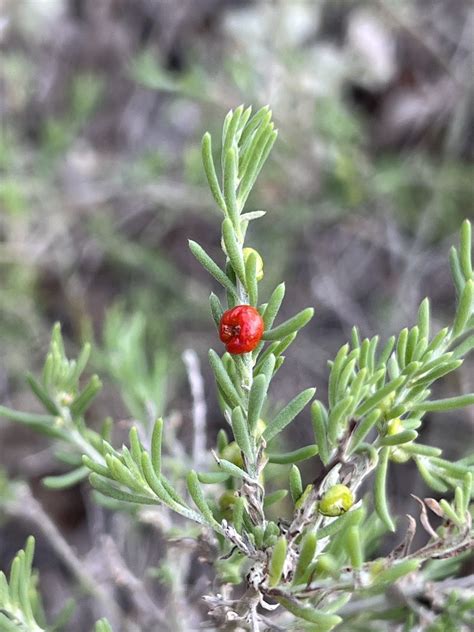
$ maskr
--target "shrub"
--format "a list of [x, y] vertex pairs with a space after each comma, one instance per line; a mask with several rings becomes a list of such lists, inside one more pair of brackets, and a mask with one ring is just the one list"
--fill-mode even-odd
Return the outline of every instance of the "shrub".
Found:
[[[211, 456], [203, 455], [203, 436], [194, 442], [192, 455], [173, 456], [167, 436], [167, 422], [159, 418], [148, 435], [140, 424], [131, 428], [128, 447], [114, 448], [110, 440], [111, 424], [107, 421], [99, 433], [86, 424], [86, 413], [102, 385], [95, 375], [81, 388], [80, 383], [91, 350], [87, 344], [76, 361], [67, 359], [59, 325], [55, 325], [41, 378], [27, 377], [32, 390], [45, 408], [45, 414], [31, 414], [0, 407], [0, 415], [49, 435], [74, 466], [68, 473], [44, 480], [50, 488], [68, 487], [88, 477], [99, 501], [124, 512], [135, 506], [137, 518], [151, 522], [163, 512], [170, 518], [164, 531], [206, 537], [214, 553], [215, 592], [204, 597], [215, 629], [244, 630], [360, 630], [373, 620], [389, 629], [397, 622], [440, 629], [449, 624], [456, 630], [468, 625], [470, 600], [451, 577], [472, 546], [470, 505], [474, 459], [471, 455], [455, 462], [442, 457], [442, 449], [417, 442], [426, 415], [474, 405], [474, 394], [462, 394], [444, 399], [431, 399], [431, 387], [437, 380], [461, 367], [464, 356], [474, 348], [474, 280], [471, 258], [471, 226], [467, 220], [462, 224], [459, 248], [451, 248], [450, 262], [458, 300], [452, 325], [431, 333], [429, 299], [421, 303], [416, 324], [379, 345], [379, 336], [362, 340], [356, 327], [349, 342], [343, 345], [330, 365], [327, 399], [315, 399], [315, 388], [305, 389], [274, 414], [267, 417], [266, 399], [274, 376], [284, 363], [284, 353], [313, 315], [311, 307], [278, 324], [278, 313], [285, 296], [285, 284], [278, 285], [263, 304], [259, 297], [259, 284], [265, 269], [259, 252], [244, 246], [250, 224], [266, 214], [262, 211], [245, 212], [245, 203], [277, 137], [268, 107], [253, 114], [241, 106], [228, 113], [223, 128], [219, 182], [209, 133], [202, 141], [203, 162], [211, 193], [222, 214], [223, 266], [213, 260], [197, 242], [189, 241], [192, 254], [221, 286], [226, 305], [212, 292], [209, 299], [215, 327], [225, 341], [240, 339], [223, 354], [211, 349], [209, 355], [226, 430], [220, 430]], [[418, 522], [409, 515], [406, 532], [391, 512], [385, 490], [389, 468], [411, 459], [425, 483], [444, 499], [420, 498], [420, 523], [427, 534], [427, 542], [415, 551], [411, 548]], [[6, 629], [42, 629], [35, 621], [30, 596], [32, 542], [14, 560], [9, 584], [0, 576], [0, 621]], [[308, 407], [315, 442], [291, 452], [281, 452], [275, 439]], [[398, 544], [388, 555], [374, 558], [378, 542], [385, 532], [397, 532]], [[267, 475], [269, 465], [287, 473], [287, 485], [273, 490]], [[298, 463], [312, 458], [315, 465], [313, 480], [304, 484]], [[291, 498], [291, 515], [280, 518], [272, 509], [286, 497]], [[203, 435], [204, 428], [195, 420], [194, 433]], [[107, 621], [99, 621], [96, 630], [109, 630]], [[191, 532], [179, 516], [198, 526]]]

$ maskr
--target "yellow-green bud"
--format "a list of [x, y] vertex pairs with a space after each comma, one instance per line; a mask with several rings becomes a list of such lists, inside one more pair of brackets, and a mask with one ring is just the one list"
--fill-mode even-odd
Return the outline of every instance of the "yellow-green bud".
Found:
[[350, 489], [346, 486], [342, 484], [337, 484], [332, 487], [323, 495], [318, 508], [320, 513], [326, 516], [333, 517], [341, 515], [350, 509], [354, 502], [354, 498]]
[[267, 426], [266, 422], [263, 419], [259, 418], [256, 425], [255, 430], [255, 438], [258, 439], [261, 437]]
[[254, 253], [256, 256], [256, 277], [257, 281], [261, 281], [264, 276], [264, 265], [263, 260], [260, 254], [255, 249], [248, 247], [244, 247], [242, 253], [243, 251], [244, 262], [246, 263], [251, 253]]
[[386, 434], [392, 436], [404, 430], [403, 426], [399, 417], [389, 420], [386, 429]]
[[395, 401], [396, 396], [396, 392], [392, 392], [383, 399], [377, 406], [381, 409], [384, 414], [391, 410]]
[[232, 516], [232, 510], [235, 503], [237, 499], [233, 491], [227, 490], [220, 497], [218, 503], [219, 503], [219, 507], [224, 517], [229, 518]]
[[224, 459], [228, 461], [241, 468], [243, 467], [243, 460], [241, 451], [239, 447], [235, 441], [232, 441], [222, 449], [220, 456]]
[[[410, 458], [410, 454], [404, 451], [402, 447], [395, 446], [391, 448], [389, 458], [394, 462], [399, 463], [403, 463], [407, 462]], [[394, 419], [387, 421], [386, 432], [387, 436], [392, 436], [397, 434], [403, 431], [404, 429], [402, 422], [399, 417]]]

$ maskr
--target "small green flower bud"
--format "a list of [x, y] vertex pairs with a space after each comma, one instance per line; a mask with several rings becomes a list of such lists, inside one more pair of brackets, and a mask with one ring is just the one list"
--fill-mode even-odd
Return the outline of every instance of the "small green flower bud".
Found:
[[235, 505], [238, 499], [234, 492], [227, 489], [220, 497], [218, 501], [219, 508], [223, 518], [228, 520], [232, 520], [233, 516], [234, 510]]
[[243, 462], [241, 450], [235, 441], [233, 441], [226, 445], [223, 449], [220, 454], [221, 457], [226, 460], [241, 468], [243, 467]]
[[[389, 457], [391, 461], [398, 463], [403, 463], [407, 462], [410, 458], [410, 454], [404, 451], [402, 447], [395, 446], [391, 448]], [[397, 434], [403, 431], [404, 429], [401, 419], [397, 417], [387, 422], [386, 433], [389, 437]]]
[[323, 496], [319, 504], [319, 512], [326, 516], [332, 517], [339, 516], [349, 510], [354, 502], [354, 498], [352, 492], [347, 486], [340, 484], [336, 484], [327, 491]]
[[248, 247], [244, 247], [242, 253], [243, 251], [244, 262], [246, 263], [251, 253], [254, 253], [256, 257], [256, 277], [257, 281], [261, 281], [264, 276], [264, 265], [263, 260], [260, 254], [255, 249]]

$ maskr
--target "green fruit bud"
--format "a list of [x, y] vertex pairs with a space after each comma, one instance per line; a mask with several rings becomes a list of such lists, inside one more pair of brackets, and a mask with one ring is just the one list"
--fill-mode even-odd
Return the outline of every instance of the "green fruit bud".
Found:
[[221, 457], [226, 460], [241, 468], [243, 467], [243, 460], [241, 451], [235, 440], [226, 445], [223, 449], [220, 454]]
[[[389, 457], [391, 461], [398, 463], [404, 463], [408, 461], [411, 457], [411, 455], [404, 451], [402, 447], [395, 446], [391, 448]], [[391, 436], [398, 434], [404, 430], [404, 428], [401, 419], [398, 417], [387, 422], [386, 428], [386, 435]]]
[[229, 509], [231, 509], [236, 502], [237, 498], [233, 491], [227, 490], [220, 496], [219, 501], [219, 507], [223, 513], [224, 512]]
[[242, 252], [243, 252], [244, 261], [246, 264], [250, 254], [254, 253], [256, 257], [256, 277], [257, 281], [261, 281], [264, 276], [264, 265], [263, 260], [260, 254], [254, 249], [249, 247], [245, 247]]
[[341, 484], [337, 484], [332, 487], [323, 495], [318, 508], [320, 513], [326, 516], [333, 517], [339, 516], [348, 511], [354, 502], [354, 498], [352, 492], [347, 486]]
[[255, 432], [255, 438], [258, 439], [261, 437], [267, 426], [266, 422], [263, 419], [259, 418], [256, 425]]

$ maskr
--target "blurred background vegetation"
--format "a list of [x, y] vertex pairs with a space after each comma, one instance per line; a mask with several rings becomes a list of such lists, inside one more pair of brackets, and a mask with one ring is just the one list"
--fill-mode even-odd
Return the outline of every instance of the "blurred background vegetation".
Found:
[[[95, 341], [94, 366], [107, 386], [94, 408], [98, 420], [110, 414], [125, 430], [132, 421], [166, 413], [185, 442], [190, 440], [191, 399], [181, 354], [191, 347], [202, 360], [211, 438], [222, 424], [205, 358], [208, 347], [219, 347], [208, 309], [209, 280], [188, 251], [187, 238], [195, 239], [218, 257], [219, 215], [206, 188], [200, 161], [200, 139], [206, 128], [216, 134], [228, 109], [241, 103], [272, 106], [280, 137], [248, 207], [269, 211], [255, 226], [249, 237], [266, 262], [262, 292], [284, 279], [287, 283], [286, 316], [311, 304], [317, 316], [301, 334], [277, 379], [273, 402], [290, 399], [297, 390], [314, 384], [324, 394], [328, 361], [356, 323], [363, 334], [387, 336], [414, 322], [418, 303], [430, 295], [437, 326], [445, 324], [454, 307], [454, 291], [449, 279], [448, 252], [463, 217], [473, 217], [473, 74], [474, 9], [470, 0], [15, 0], [0, 1], [0, 402], [26, 410], [36, 409], [22, 375], [41, 366], [53, 322], [60, 320], [72, 353], [84, 340]], [[92, 536], [85, 485], [60, 493], [43, 489], [40, 478], [60, 472], [46, 441], [0, 420], [0, 463], [11, 479], [26, 479], [50, 516], [80, 552], [88, 552]], [[472, 444], [474, 412], [443, 420], [429, 419], [422, 441], [443, 446], [447, 456], [462, 456]], [[0, 567], [22, 545], [29, 526], [9, 519], [0, 523]], [[57, 593], [48, 590], [47, 607], [55, 611], [69, 588], [62, 585], [63, 569], [38, 547], [39, 564]], [[413, 474], [410, 464], [396, 468], [390, 482], [395, 511], [402, 514], [412, 507], [405, 483]], [[473, 389], [473, 360], [459, 375], [440, 385], [440, 394]], [[311, 433], [306, 418], [287, 442], [296, 448]], [[424, 494], [419, 481], [409, 491]]]

